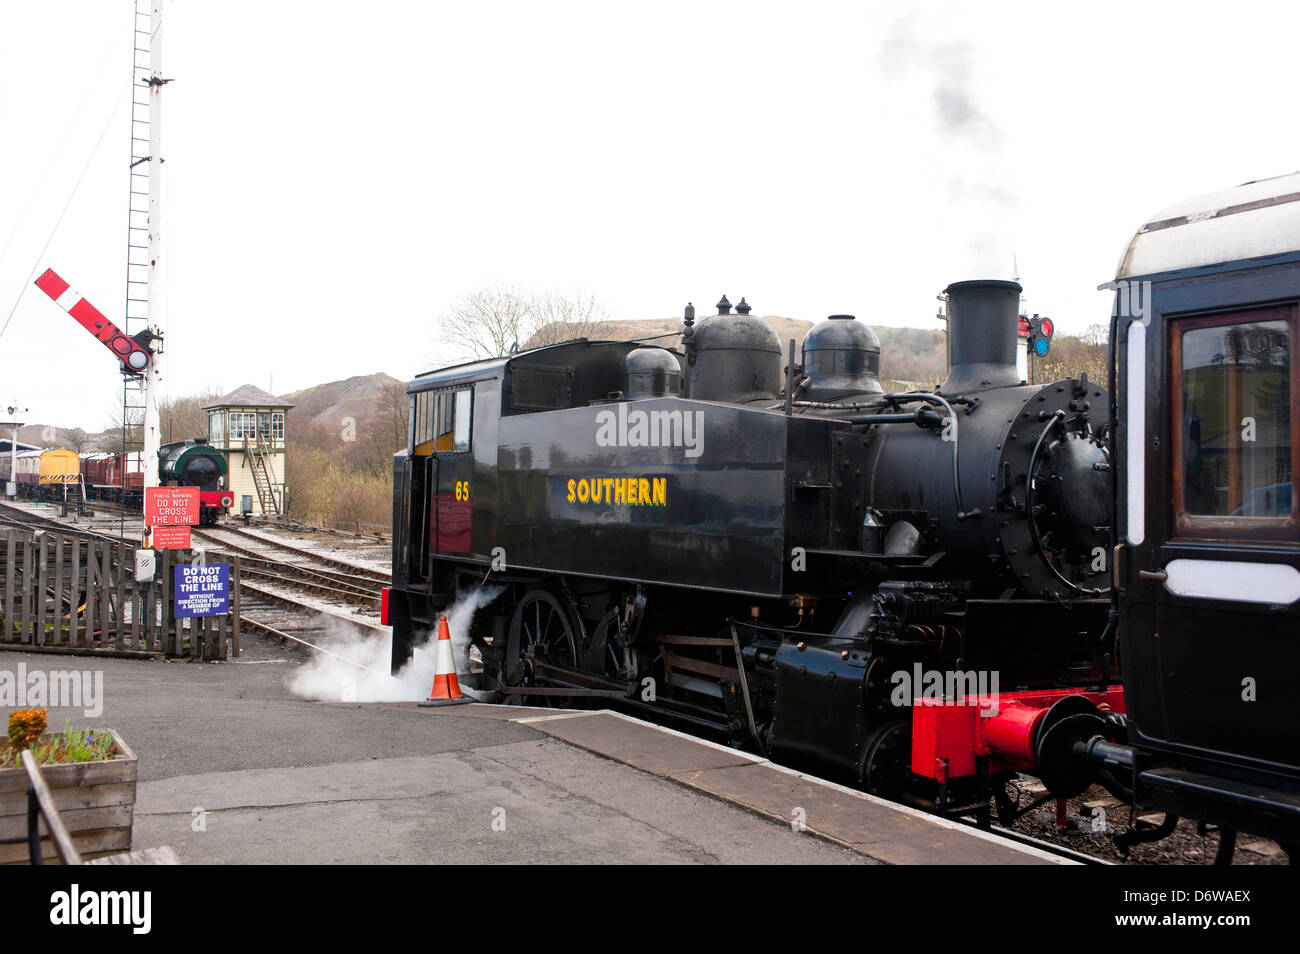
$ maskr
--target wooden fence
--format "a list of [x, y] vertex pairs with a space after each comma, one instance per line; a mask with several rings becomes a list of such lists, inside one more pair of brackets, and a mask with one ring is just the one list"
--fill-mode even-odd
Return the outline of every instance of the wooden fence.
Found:
[[224, 617], [176, 618], [173, 611], [173, 567], [193, 562], [192, 551], [160, 551], [155, 580], [141, 585], [134, 580], [134, 547], [110, 540], [6, 529], [0, 535], [0, 647], [42, 647], [52, 650], [104, 650], [154, 653], [205, 660], [220, 660], [239, 655], [239, 558], [230, 559], [230, 614]]

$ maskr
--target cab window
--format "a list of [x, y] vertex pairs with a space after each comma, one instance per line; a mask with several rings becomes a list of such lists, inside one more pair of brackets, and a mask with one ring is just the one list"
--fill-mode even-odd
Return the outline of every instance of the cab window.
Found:
[[472, 389], [456, 390], [422, 392], [412, 396], [412, 450], [415, 455], [425, 456], [436, 453], [469, 451], [472, 416]]
[[1179, 535], [1236, 538], [1279, 537], [1296, 527], [1296, 500], [1291, 488], [1300, 448], [1297, 417], [1293, 411], [1296, 370], [1296, 308], [1292, 306], [1176, 320], [1172, 330], [1174, 497], [1176, 531]]

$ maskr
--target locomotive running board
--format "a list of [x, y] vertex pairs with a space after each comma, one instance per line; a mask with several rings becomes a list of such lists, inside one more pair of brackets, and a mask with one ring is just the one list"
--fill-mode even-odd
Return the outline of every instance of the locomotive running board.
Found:
[[576, 697], [626, 698], [627, 693], [623, 690], [614, 690], [583, 688], [575, 688], [548, 686], [543, 687], [514, 686], [498, 688], [497, 692], [502, 695]]
[[530, 655], [527, 658], [534, 677], [544, 680], [552, 685], [536, 687], [511, 686], [503, 687], [498, 691], [507, 695], [574, 696], [586, 696], [616, 699], [627, 698], [635, 688], [583, 672], [541, 661]]

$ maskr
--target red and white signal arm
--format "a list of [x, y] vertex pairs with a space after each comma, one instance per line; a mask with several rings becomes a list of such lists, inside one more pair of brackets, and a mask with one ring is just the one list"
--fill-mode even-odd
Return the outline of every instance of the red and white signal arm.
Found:
[[150, 366], [152, 354], [146, 345], [127, 335], [57, 274], [51, 269], [47, 269], [34, 283], [110, 350], [122, 363], [125, 370], [132, 374], [141, 374]]
[[147, 526], [154, 527], [179, 526], [191, 526], [199, 524], [200, 508], [200, 489], [196, 487], [146, 487], [144, 491], [144, 521]]

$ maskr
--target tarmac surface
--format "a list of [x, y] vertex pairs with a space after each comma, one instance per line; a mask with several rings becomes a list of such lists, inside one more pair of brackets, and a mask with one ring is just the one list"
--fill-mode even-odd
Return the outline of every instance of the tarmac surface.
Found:
[[140, 759], [134, 834], [136, 850], [169, 844], [186, 864], [541, 863], [766, 863], [821, 864], [924, 863], [1051, 863], [1051, 857], [778, 767], [764, 760], [609, 712], [574, 712], [479, 704], [426, 710], [413, 703], [319, 703], [293, 697], [284, 684], [296, 664], [275, 659], [199, 664], [5, 652], [0, 653], [0, 669], [103, 671], [103, 713], [92, 720], [79, 708], [50, 708], [50, 727], [113, 727]]

